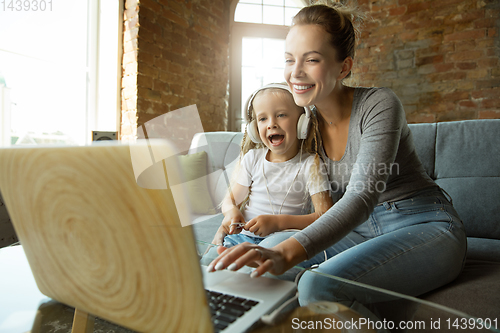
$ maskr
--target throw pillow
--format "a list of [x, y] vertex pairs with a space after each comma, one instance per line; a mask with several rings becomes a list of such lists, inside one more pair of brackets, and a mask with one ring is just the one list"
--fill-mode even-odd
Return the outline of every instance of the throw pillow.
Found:
[[204, 150], [197, 153], [179, 156], [180, 167], [184, 175], [192, 213], [199, 214], [214, 214], [216, 213], [208, 187], [207, 180], [207, 154]]

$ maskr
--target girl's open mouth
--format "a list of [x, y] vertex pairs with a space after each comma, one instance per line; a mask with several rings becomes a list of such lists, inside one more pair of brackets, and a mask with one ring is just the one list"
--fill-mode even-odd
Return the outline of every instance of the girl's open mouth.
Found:
[[282, 143], [284, 139], [284, 135], [275, 134], [268, 136], [269, 140], [273, 146], [276, 146]]

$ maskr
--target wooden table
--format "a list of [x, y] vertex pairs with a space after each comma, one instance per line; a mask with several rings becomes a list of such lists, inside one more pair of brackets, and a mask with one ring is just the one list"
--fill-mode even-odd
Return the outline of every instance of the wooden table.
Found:
[[[86, 314], [82, 314], [70, 307], [51, 299], [40, 293], [37, 286], [25, 255], [22, 246], [11, 246], [0, 250], [0, 266], [2, 270], [0, 277], [0, 293], [1, 297], [0, 308], [0, 333], [26, 332], [37, 333], [45, 333], [57, 327], [68, 332], [93, 332], [95, 327], [107, 332], [124, 333], [134, 333], [132, 331]], [[294, 327], [293, 318], [299, 317], [303, 320], [321, 320], [326, 318], [325, 307], [305, 307], [296, 309], [287, 318], [282, 320], [282, 324], [277, 327], [264, 326], [256, 329], [256, 332], [273, 332], [277, 330], [281, 332], [292, 332]], [[337, 319], [339, 313], [342, 318], [359, 316], [347, 307], [340, 305], [333, 305], [337, 313]], [[340, 332], [340, 330], [327, 330], [331, 332]]]

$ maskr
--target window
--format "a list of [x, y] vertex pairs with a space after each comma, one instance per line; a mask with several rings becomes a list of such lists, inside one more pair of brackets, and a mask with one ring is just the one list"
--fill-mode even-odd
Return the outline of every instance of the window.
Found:
[[56, 143], [61, 144], [85, 144], [91, 140], [91, 131], [96, 130], [117, 131], [119, 120], [119, 82], [118, 75], [121, 75], [119, 56], [121, 22], [120, 17], [120, 10], [123, 4], [121, 0], [109, 1], [88, 0], [84, 1], [41, 1], [48, 6], [36, 9], [27, 7], [7, 7], [9, 2], [5, 1], [6, 10], [0, 10], [0, 95], [1, 127], [0, 145]]
[[285, 25], [290, 26], [292, 17], [304, 6], [301, 1], [285, 0], [240, 0], [236, 7], [234, 18], [234, 22], [244, 22], [262, 24]]
[[298, 0], [243, 0], [231, 2], [234, 16], [231, 28], [231, 64], [229, 114], [229, 131], [243, 131], [245, 124], [245, 114], [244, 105], [247, 99], [253, 91], [266, 84], [276, 82], [283, 82], [285, 40], [292, 18], [305, 4]]

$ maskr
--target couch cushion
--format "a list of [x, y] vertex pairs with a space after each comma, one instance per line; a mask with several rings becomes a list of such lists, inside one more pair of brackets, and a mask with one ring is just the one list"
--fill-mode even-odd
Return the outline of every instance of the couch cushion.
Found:
[[451, 195], [455, 208], [464, 222], [468, 236], [477, 237], [500, 239], [500, 177], [500, 124], [500, 120], [472, 120], [468, 121], [437, 123], [435, 169], [436, 182]]
[[[441, 331], [457, 331], [469, 332], [469, 330], [454, 330], [453, 326], [451, 330], [447, 330], [446, 321], [465, 318], [458, 313], [464, 313], [478, 318], [494, 320], [499, 318], [500, 296], [500, 263], [484, 261], [467, 260], [463, 271], [455, 280], [448, 284], [418, 297], [422, 302], [414, 301], [412, 297], [398, 298], [386, 302], [376, 303], [371, 306], [373, 312], [380, 317], [397, 324], [404, 321], [416, 323], [425, 321], [425, 329], [419, 329], [418, 332], [439, 332], [440, 330], [430, 328], [430, 318], [434, 321], [441, 321]], [[398, 330], [394, 332], [403, 332]]]
[[495, 262], [500, 263], [500, 240], [494, 239], [476, 238], [472, 237], [468, 237], [467, 242], [467, 260], [483, 260]]
[[443, 287], [437, 289], [418, 298], [420, 298], [458, 310], [478, 318], [483, 318], [498, 319], [500, 306], [500, 263], [477, 260], [467, 260], [462, 273], [452, 282]]
[[208, 246], [204, 243], [211, 243], [214, 237], [216, 232], [221, 224], [224, 217], [222, 213], [218, 213], [220, 214], [200, 216], [199, 218], [194, 220], [192, 226], [194, 234], [196, 240], [201, 242], [197, 242], [198, 252], [201, 254], [203, 254]]
[[190, 153], [202, 151], [207, 152], [209, 168], [208, 181], [209, 190], [212, 196], [212, 199], [215, 205], [220, 204], [227, 191], [232, 172], [239, 156], [240, 144], [244, 133], [238, 132], [210, 132], [206, 133], [199, 133], [194, 136], [191, 144]]
[[197, 214], [215, 214], [215, 209], [208, 189], [207, 172], [207, 154], [204, 150], [196, 153], [179, 156], [180, 167], [183, 171], [184, 179], [188, 194], [189, 205], [192, 213]]
[[409, 124], [409, 127], [412, 133], [413, 139], [415, 146], [417, 154], [425, 169], [429, 176], [433, 179], [435, 179], [434, 167], [435, 163], [435, 148], [437, 124], [435, 123], [422, 123], [418, 124]]

